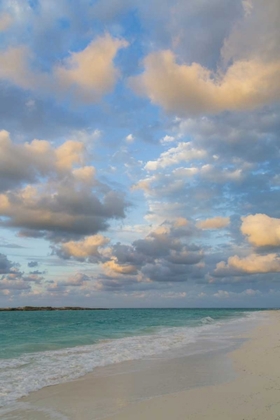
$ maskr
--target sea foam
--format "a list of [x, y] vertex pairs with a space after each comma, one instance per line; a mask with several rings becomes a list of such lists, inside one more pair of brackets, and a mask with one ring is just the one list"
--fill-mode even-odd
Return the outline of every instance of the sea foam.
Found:
[[0, 359], [0, 406], [5, 406], [33, 391], [38, 390], [46, 386], [62, 383], [82, 376], [92, 371], [94, 368], [130, 360], [136, 360], [181, 348], [186, 348], [200, 339], [223, 341], [225, 346], [230, 337], [222, 331], [224, 326], [235, 325], [242, 322], [256, 319], [261, 316], [261, 312], [248, 314], [247, 317], [224, 321], [214, 321], [211, 317], [201, 318], [200, 326], [192, 327], [169, 327], [160, 328], [152, 334], [140, 335], [133, 336], [110, 340], [102, 340], [97, 344], [73, 347], [52, 351], [46, 351], [34, 353], [27, 353], [15, 359]]

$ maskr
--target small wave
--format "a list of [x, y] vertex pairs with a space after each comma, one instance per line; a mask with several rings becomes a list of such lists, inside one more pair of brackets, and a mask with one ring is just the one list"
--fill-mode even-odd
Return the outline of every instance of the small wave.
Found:
[[202, 318], [201, 321], [202, 324], [210, 324], [216, 321], [211, 317], [209, 316]]
[[[175, 327], [161, 328], [153, 333], [110, 340], [103, 340], [96, 344], [35, 353], [27, 353], [15, 359], [0, 359], [0, 406], [3, 406], [44, 387], [73, 380], [90, 372], [95, 368], [130, 360], [136, 360], [181, 348], [195, 342], [202, 337], [218, 337], [220, 327], [231, 322], [239, 322], [241, 318], [224, 322], [220, 319], [216, 321], [210, 317], [206, 317], [201, 320], [202, 325], [195, 327]], [[243, 316], [243, 320], [249, 319]]]

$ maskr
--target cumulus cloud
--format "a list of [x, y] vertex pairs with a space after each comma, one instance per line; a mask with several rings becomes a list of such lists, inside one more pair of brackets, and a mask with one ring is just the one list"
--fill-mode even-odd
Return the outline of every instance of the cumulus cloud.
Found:
[[32, 69], [32, 63], [35, 59], [27, 46], [23, 46], [9, 47], [0, 54], [0, 78], [18, 86], [24, 89], [37, 90], [46, 94], [52, 93], [58, 97], [69, 96], [79, 101], [87, 103], [95, 102], [113, 89], [119, 75], [119, 71], [114, 65], [114, 58], [120, 48], [124, 48], [128, 45], [126, 41], [111, 37], [107, 34], [94, 40], [82, 51], [73, 52], [61, 63], [54, 66], [50, 73], [37, 71]]
[[[92, 236], [80, 241], [70, 241], [58, 244], [54, 248], [55, 252], [62, 258], [74, 258], [81, 261], [87, 260], [92, 263], [99, 263], [103, 273], [98, 275], [99, 280], [93, 282], [92, 287], [97, 291], [114, 291], [153, 288], [153, 284], [165, 283], [184, 282], [194, 277], [200, 277], [204, 271], [204, 263], [202, 262], [204, 255], [203, 250], [198, 246], [188, 242], [192, 234], [192, 226], [185, 218], [179, 218], [172, 221], [167, 221], [153, 230], [143, 239], [136, 240], [130, 245], [118, 243], [106, 247], [108, 240], [101, 235]], [[66, 286], [71, 286], [68, 280], [61, 282], [56, 282], [49, 287], [53, 293], [61, 291]], [[83, 282], [76, 285], [85, 286]]]
[[11, 272], [14, 266], [14, 264], [8, 259], [6, 255], [2, 254], [0, 254], [0, 274], [4, 274], [9, 273]]
[[108, 259], [103, 264], [103, 269], [106, 275], [110, 277], [123, 275], [128, 276], [137, 275], [141, 277], [136, 281], [153, 282], [178, 282], [187, 281], [191, 275], [199, 276], [204, 266], [202, 262], [204, 255], [203, 250], [199, 247], [188, 242], [193, 232], [192, 227], [188, 221], [182, 217], [171, 222], [167, 221], [153, 230], [143, 239], [136, 240], [130, 245], [125, 245], [118, 243], [114, 245], [109, 249], [107, 254], [102, 255]]
[[119, 219], [125, 217], [125, 210], [128, 204], [122, 193], [113, 190], [107, 185], [100, 182], [96, 179], [96, 170], [91, 166], [83, 166], [86, 159], [86, 150], [83, 142], [69, 140], [54, 148], [49, 142], [42, 140], [34, 140], [30, 143], [16, 144], [12, 142], [8, 132], [2, 131], [0, 135], [0, 173], [1, 177], [0, 188], [3, 192], [0, 196], [0, 215], [5, 217], [1, 222], [3, 226], [15, 227], [21, 229], [21, 234], [35, 237], [48, 235], [91, 235], [107, 228], [109, 219]]
[[227, 110], [232, 111], [252, 109], [279, 100], [280, 96], [280, 84], [278, 75], [280, 70], [280, 60], [265, 62], [259, 59], [240, 60], [233, 63], [224, 74], [215, 74], [198, 63], [186, 64], [177, 64], [175, 55], [169, 50], [149, 54], [144, 61], [145, 73], [131, 79], [131, 85], [137, 93], [146, 94], [152, 102], [161, 106], [167, 111], [182, 115], [194, 115], [206, 113], [215, 114]]
[[[181, 38], [186, 29], [181, 29], [177, 37], [177, 42], [166, 49], [162, 49], [148, 54], [144, 60], [144, 73], [131, 79], [131, 84], [137, 93], [147, 95], [153, 103], [162, 106], [166, 111], [182, 115], [215, 114], [225, 111], [236, 111], [249, 110], [278, 101], [280, 94], [280, 86], [278, 76], [280, 63], [279, 36], [279, 4], [277, 0], [271, 0], [269, 10], [264, 0], [242, 1], [243, 13], [241, 13], [240, 2], [235, 2], [235, 7], [217, 2], [209, 7], [206, 25], [202, 25], [202, 33], [197, 36]], [[206, 26], [209, 31], [212, 22], [218, 22], [217, 16], [211, 19], [212, 7], [219, 9], [219, 15], [232, 7], [229, 20], [225, 30], [220, 29], [215, 37], [215, 28], [211, 28], [210, 33], [206, 36]], [[184, 12], [178, 4], [174, 7], [183, 17]], [[208, 6], [198, 2], [197, 7], [207, 10]], [[205, 52], [201, 44], [211, 43]], [[184, 47], [179, 49], [177, 44], [182, 42]], [[196, 7], [191, 4], [191, 9], [194, 14]], [[177, 15], [176, 25], [182, 20]], [[200, 19], [204, 12], [200, 9], [199, 13]], [[197, 26], [189, 24], [187, 30], [192, 31], [189, 27]], [[190, 10], [186, 7], [185, 13], [189, 14]]]
[[[39, 177], [44, 177], [50, 175], [55, 175], [66, 176], [66, 171], [70, 171], [75, 164], [82, 164], [85, 153], [85, 145], [81, 142], [70, 140], [66, 141], [60, 146], [54, 147], [46, 140], [36, 140], [22, 144], [18, 144], [12, 141], [9, 131], [1, 130], [0, 133], [0, 191], [6, 190], [14, 187], [26, 182], [33, 182], [37, 181]], [[94, 176], [94, 168], [90, 169], [84, 167], [73, 171], [73, 177], [82, 178], [86, 179], [89, 175]]]
[[7, 259], [6, 255], [0, 254], [0, 293], [8, 296], [14, 294], [21, 295], [22, 293], [26, 293], [36, 289], [36, 287], [40, 286], [44, 278], [41, 274], [35, 273], [30, 273], [26, 274], [19, 269], [21, 265], [13, 263]]
[[16, 291], [23, 292], [21, 291], [31, 290], [31, 287], [29, 283], [25, 281], [14, 276], [5, 276], [7, 277], [2, 277], [0, 280], [0, 289], [2, 293], [8, 294], [12, 291]]
[[2, 225], [11, 227], [11, 226], [25, 230], [29, 230], [30, 234], [35, 230], [35, 237], [39, 231], [49, 233], [55, 235], [87, 235], [96, 234], [98, 231], [107, 229], [109, 219], [120, 219], [125, 217], [124, 211], [127, 205], [122, 194], [112, 190], [104, 194], [101, 200], [94, 193], [91, 189], [80, 189], [79, 185], [67, 184], [59, 184], [56, 182], [32, 187], [28, 186], [18, 191], [11, 191], [5, 194], [0, 194], [0, 215], [5, 216], [5, 220], [2, 221]]
[[221, 229], [229, 225], [230, 221], [230, 218], [228, 217], [222, 217], [216, 216], [218, 217], [211, 218], [205, 219], [207, 220], [202, 220], [196, 223], [196, 225], [199, 229], [206, 230], [217, 229]]
[[[39, 279], [46, 273], [50, 290], [48, 296], [64, 296], [91, 293], [98, 298], [98, 291], [123, 292], [174, 288], [165, 296], [180, 294], [193, 287], [194, 282], [205, 284], [213, 273], [212, 291], [217, 289], [216, 283], [228, 284], [223, 297], [235, 298], [230, 289], [233, 282], [236, 289], [257, 279], [263, 288], [267, 278], [277, 281], [278, 269], [278, 254], [260, 255], [246, 248], [243, 233], [253, 246], [278, 247], [279, 187], [278, 173], [279, 159], [279, 110], [276, 104], [250, 111], [254, 107], [277, 100], [279, 92], [279, 0], [271, 0], [268, 7], [264, 0], [245, 1], [218, 0], [214, 2], [176, 0], [172, 3], [153, 0], [148, 3], [136, 1], [139, 21], [143, 30], [141, 34], [142, 56], [146, 56], [144, 72], [131, 80], [131, 84], [154, 103], [184, 118], [163, 116], [130, 94], [124, 96], [120, 69], [126, 78], [139, 73], [139, 54], [138, 41], [125, 51], [126, 41], [108, 35], [90, 38], [104, 29], [100, 18], [92, 15], [102, 6], [105, 27], [120, 35], [120, 20], [114, 14], [116, 9], [129, 11], [136, 7], [134, 0], [101, 1], [92, 6], [87, 2], [75, 13], [63, 2], [47, 1], [33, 7], [19, 0], [5, 2], [12, 17], [12, 26], [2, 33], [3, 43], [0, 59], [0, 79], [3, 86], [1, 104], [2, 126], [16, 134], [13, 140], [7, 132], [0, 132], [0, 226], [22, 236], [16, 240], [24, 245], [24, 236], [49, 239], [54, 254], [65, 261], [60, 261], [52, 254], [46, 263], [62, 264], [56, 279], [55, 271], [42, 269], [23, 274], [5, 255], [0, 261], [6, 285], [5, 293], [22, 288], [23, 293], [29, 293], [44, 281]], [[133, 190], [142, 189], [145, 196], [136, 191], [130, 220], [141, 226], [120, 226], [128, 205], [124, 195], [113, 189], [127, 188], [129, 182], [134, 183]], [[86, 272], [61, 281], [64, 271], [75, 266], [77, 262], [85, 262]], [[90, 106], [112, 90], [119, 80], [118, 88], [107, 104]], [[158, 140], [158, 144], [150, 144], [150, 157], [138, 142], [142, 138]], [[32, 249], [44, 242], [40, 240], [27, 240], [30, 244], [28, 261], [33, 260]], [[24, 133], [36, 131], [35, 140], [23, 143]], [[128, 145], [114, 154], [113, 147], [119, 147], [118, 138]], [[215, 231], [229, 226], [227, 214], [231, 214], [231, 224], [228, 233]], [[108, 170], [104, 164], [109, 153], [113, 156]], [[239, 228], [240, 214], [251, 214], [242, 220], [241, 233]], [[111, 227], [109, 246], [104, 232]], [[124, 166], [126, 176], [119, 178], [118, 173]], [[36, 139], [48, 138], [51, 131], [53, 142]], [[97, 167], [90, 166], [92, 158], [97, 159]], [[96, 121], [103, 134], [93, 128]], [[248, 288], [244, 298], [254, 294]], [[74, 130], [69, 142], [69, 129]], [[143, 213], [145, 225], [140, 225]], [[202, 230], [213, 230], [205, 235]]]
[[251, 215], [241, 218], [242, 222], [241, 228], [241, 232], [245, 235], [250, 243], [258, 247], [269, 246], [280, 246], [280, 219], [270, 217], [265, 214], [254, 214], [256, 215]]
[[267, 273], [280, 272], [280, 257], [275, 253], [265, 255], [253, 254], [246, 257], [242, 258], [236, 255], [228, 258], [227, 263], [223, 262], [218, 263], [215, 270], [214, 275], [219, 276], [225, 276], [243, 274], [252, 274]]
[[116, 260], [112, 259], [113, 260], [108, 261], [103, 264], [103, 268], [105, 272], [109, 275], [113, 275], [113, 276], [117, 274], [122, 274], [127, 275], [136, 274], [138, 270], [136, 269], [138, 268], [130, 264], [119, 264]]
[[84, 102], [93, 102], [99, 99], [106, 93], [110, 92], [113, 88], [119, 75], [119, 71], [114, 67], [113, 59], [120, 48], [127, 47], [128, 43], [126, 41], [115, 38], [113, 38], [108, 34], [91, 42], [83, 51], [71, 53], [70, 57], [66, 58], [62, 65], [56, 66], [54, 70], [54, 77], [63, 91], [67, 92], [71, 92], [77, 97]]
[[62, 258], [70, 258], [72, 257], [79, 260], [83, 261], [88, 258], [93, 257], [99, 257], [99, 247], [102, 247], [107, 244], [110, 240], [102, 235], [92, 235], [94, 236], [89, 236], [84, 239], [80, 241], [71, 241], [65, 242], [61, 244], [54, 248], [55, 252]]
[[29, 60], [32, 54], [28, 48], [24, 46], [13, 46], [6, 49], [0, 52], [0, 79], [5, 80], [20, 87], [24, 89], [29, 89], [36, 88], [41, 82], [43, 86], [49, 85], [49, 80], [47, 74], [39, 74], [32, 71], [29, 67]]

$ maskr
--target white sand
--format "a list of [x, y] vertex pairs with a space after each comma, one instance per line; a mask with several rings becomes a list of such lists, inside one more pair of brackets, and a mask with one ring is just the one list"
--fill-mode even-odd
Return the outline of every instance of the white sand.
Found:
[[[270, 311], [264, 325], [258, 327], [250, 333], [250, 340], [246, 341], [241, 347], [229, 354], [230, 358], [223, 354], [189, 356], [172, 360], [165, 360], [149, 365], [148, 361], [135, 364], [128, 362], [110, 367], [97, 369], [94, 373], [75, 381], [42, 389], [21, 400], [22, 408], [4, 416], [3, 419], [40, 420], [58, 419], [63, 420], [93, 420], [101, 418], [108, 420], [182, 420], [275, 420], [280, 419], [280, 311]], [[230, 374], [230, 363], [232, 363], [237, 374], [233, 378]], [[130, 370], [138, 364], [141, 368], [137, 371]], [[147, 398], [139, 402], [135, 401], [135, 396], [140, 399]], [[178, 393], [175, 389], [187, 389]]]
[[238, 376], [236, 380], [220, 385], [194, 389], [183, 392], [156, 398], [133, 405], [124, 410], [121, 414], [106, 418], [106, 420], [141, 420], [145, 419], [180, 420], [184, 419], [191, 420], [274, 420], [280, 419], [280, 311], [271, 312], [270, 323], [258, 328], [252, 332], [251, 339], [240, 348], [231, 354]]

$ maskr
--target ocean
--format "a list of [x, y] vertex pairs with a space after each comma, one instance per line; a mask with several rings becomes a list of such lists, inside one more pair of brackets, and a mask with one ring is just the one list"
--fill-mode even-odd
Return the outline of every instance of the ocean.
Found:
[[[204, 351], [214, 346], [226, 347], [230, 345], [233, 332], [240, 327], [256, 321], [263, 316], [263, 310], [223, 309], [112, 309], [96, 311], [57, 311], [23, 312], [0, 312], [0, 407], [4, 407], [31, 392], [47, 386], [69, 381], [82, 376], [98, 367], [104, 366], [130, 360], [135, 360], [166, 355], [170, 357], [178, 351], [185, 354], [189, 351]], [[199, 345], [203, 340], [204, 346]], [[209, 343], [205, 346], [205, 339]]]

